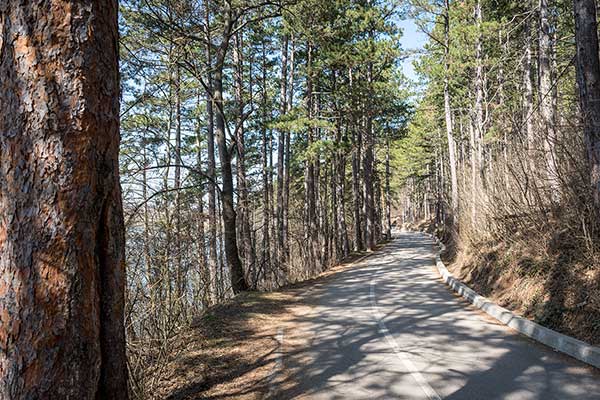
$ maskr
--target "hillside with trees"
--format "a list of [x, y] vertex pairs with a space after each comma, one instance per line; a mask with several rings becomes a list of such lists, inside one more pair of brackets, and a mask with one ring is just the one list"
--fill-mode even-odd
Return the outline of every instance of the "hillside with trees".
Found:
[[402, 57], [397, 22], [402, 9], [388, 1], [348, 1], [326, 2], [309, 0], [283, 2], [239, 1], [231, 2], [203, 1], [128, 1], [121, 4], [121, 64], [123, 84], [121, 166], [127, 238], [128, 282], [127, 327], [134, 365], [147, 366], [148, 351], [167, 351], [171, 338], [199, 314], [245, 290], [271, 290], [313, 277], [348, 257], [351, 253], [371, 249], [391, 236], [392, 195], [391, 191], [390, 144], [403, 133], [410, 113], [398, 61]]
[[485, 295], [491, 295], [502, 303], [545, 325], [595, 343], [600, 342], [600, 310], [598, 145], [600, 136], [597, 120], [598, 76], [598, 51], [594, 1], [489, 2], [478, 0], [463, 2], [417, 2], [411, 11], [429, 39], [417, 66], [425, 86], [408, 128], [408, 135], [394, 145], [392, 169], [399, 173], [393, 186], [399, 190], [404, 218], [412, 222], [432, 219], [437, 233], [453, 244], [454, 271]]

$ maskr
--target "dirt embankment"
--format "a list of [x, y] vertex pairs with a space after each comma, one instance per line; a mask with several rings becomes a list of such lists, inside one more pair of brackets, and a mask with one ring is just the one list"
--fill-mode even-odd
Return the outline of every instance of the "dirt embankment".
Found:
[[578, 242], [559, 236], [548, 240], [537, 237], [514, 237], [505, 242], [483, 241], [459, 244], [456, 248], [456, 255], [453, 260], [446, 260], [450, 271], [480, 294], [515, 312], [544, 326], [595, 345], [600, 345], [600, 261], [589, 257], [589, 252], [581, 251]]

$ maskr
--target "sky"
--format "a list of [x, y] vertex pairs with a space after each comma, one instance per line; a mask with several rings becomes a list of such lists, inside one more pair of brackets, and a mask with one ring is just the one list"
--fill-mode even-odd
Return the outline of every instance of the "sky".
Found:
[[[422, 49], [427, 40], [427, 36], [417, 28], [412, 19], [407, 19], [399, 21], [399, 26], [403, 31], [403, 35], [401, 39], [401, 42], [403, 50], [417, 50]], [[406, 77], [412, 80], [416, 80], [417, 78], [412, 63], [416, 57], [412, 56], [406, 58], [403, 62], [403, 71]]]

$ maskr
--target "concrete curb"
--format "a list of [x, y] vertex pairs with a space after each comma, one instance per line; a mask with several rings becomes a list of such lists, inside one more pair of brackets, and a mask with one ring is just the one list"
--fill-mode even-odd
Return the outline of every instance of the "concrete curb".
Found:
[[481, 296], [450, 274], [440, 257], [441, 252], [445, 250], [444, 244], [436, 237], [428, 233], [424, 233], [434, 239], [440, 246], [440, 250], [436, 255], [436, 266], [445, 283], [475, 306], [500, 322], [514, 329], [520, 333], [532, 339], [548, 346], [558, 351], [573, 357], [596, 368], [600, 368], [600, 347], [596, 347], [584, 342], [549, 329], [529, 320], [519, 316], [508, 310], [499, 306], [483, 296]]

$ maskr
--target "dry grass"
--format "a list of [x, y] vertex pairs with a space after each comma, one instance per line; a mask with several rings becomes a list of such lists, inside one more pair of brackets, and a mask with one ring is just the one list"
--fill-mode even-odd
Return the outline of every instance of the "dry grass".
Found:
[[490, 298], [503, 306], [545, 326], [595, 345], [600, 344], [600, 264], [598, 260], [590, 259], [588, 254], [577, 246], [576, 242], [564, 237], [557, 241], [556, 238], [524, 237], [515, 241], [515, 237], [509, 242], [499, 242], [492, 240], [460, 245], [456, 258], [449, 268], [453, 274], [465, 282], [480, 294]]

